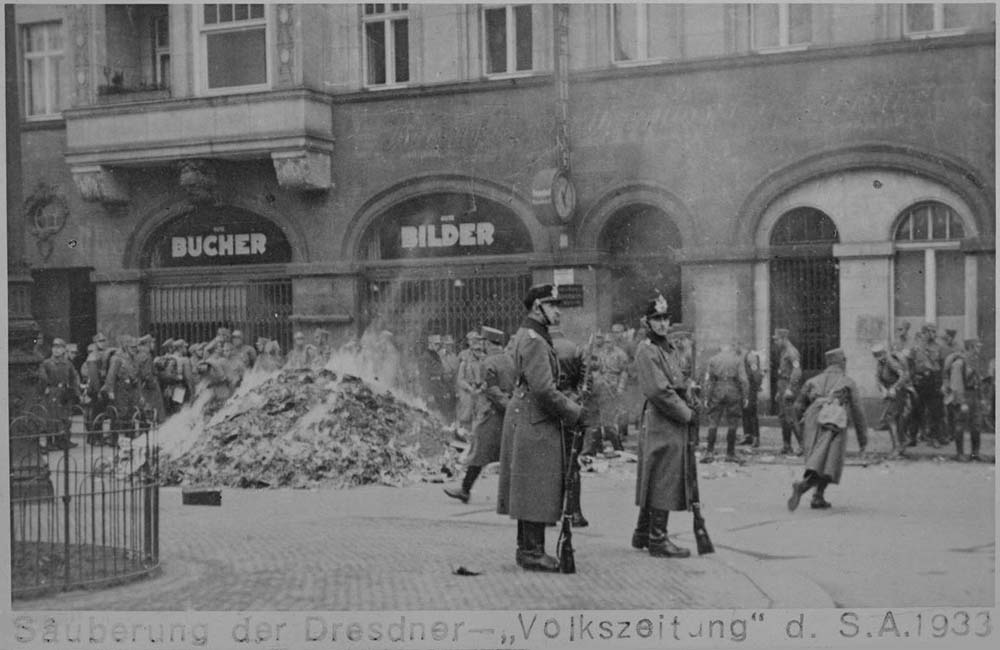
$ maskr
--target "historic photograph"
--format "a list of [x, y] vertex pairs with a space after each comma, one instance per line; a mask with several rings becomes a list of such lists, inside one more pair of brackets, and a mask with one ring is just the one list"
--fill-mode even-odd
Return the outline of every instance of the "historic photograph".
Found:
[[[71, 4], [5, 4], [10, 619], [22, 612], [320, 611], [290, 641], [367, 642], [444, 639], [456, 647], [489, 647], [604, 638], [604, 621], [519, 617], [517, 631], [408, 622], [401, 612], [620, 611], [961, 608], [956, 616], [893, 621], [900, 636], [988, 637], [996, 601], [995, 550], [995, 4], [973, 3]], [[698, 624], [663, 614], [631, 625], [638, 638], [742, 641], [752, 623]], [[95, 632], [24, 615], [16, 625], [17, 640], [64, 642]], [[337, 623], [330, 612], [394, 612], [384, 623]], [[162, 644], [174, 629], [129, 628], [131, 644]], [[261, 631], [247, 618], [247, 637], [283, 648], [282, 624]], [[839, 637], [865, 636], [864, 623], [843, 614]]]

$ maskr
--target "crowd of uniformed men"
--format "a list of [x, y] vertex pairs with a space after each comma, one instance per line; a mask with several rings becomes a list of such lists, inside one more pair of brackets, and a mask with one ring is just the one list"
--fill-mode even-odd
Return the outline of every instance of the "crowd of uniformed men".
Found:
[[[462, 485], [445, 491], [465, 503], [484, 465], [500, 461], [497, 511], [518, 520], [516, 563], [528, 570], [557, 571], [558, 561], [545, 553], [545, 528], [565, 514], [575, 527], [588, 525], [580, 509], [579, 464], [569, 462], [571, 450], [584, 457], [621, 450], [630, 422], [640, 425], [635, 503], [640, 510], [631, 545], [658, 557], [688, 557], [691, 551], [675, 546], [667, 537], [668, 512], [691, 509], [691, 461], [686, 447], [706, 423], [708, 441], [701, 462], [713, 462], [719, 427], [726, 430], [725, 461], [738, 462], [736, 432], [741, 423], [746, 435], [740, 444], [760, 446], [757, 399], [765, 374], [759, 353], [736, 342], [725, 345], [704, 364], [704, 376], [696, 376], [691, 331], [669, 321], [667, 301], [661, 296], [651, 301], [636, 330], [616, 323], [608, 334], [595, 333], [585, 345], [570, 342], [561, 332], [558, 287], [537, 284], [525, 296], [526, 317], [512, 337], [490, 326], [466, 334], [466, 348], [456, 353], [453, 336], [432, 335], [414, 364], [402, 360], [389, 331], [371, 333], [347, 345], [371, 359], [373, 374], [422, 397], [430, 407], [468, 432], [472, 441]], [[310, 344], [302, 332], [295, 332], [291, 349], [283, 356], [278, 342], [259, 337], [254, 347], [244, 341], [241, 332], [220, 328], [212, 341], [190, 345], [185, 340], [166, 340], [157, 351], [153, 336], [122, 336], [117, 349], [109, 349], [102, 333], [93, 337], [80, 379], [72, 360], [78, 352], [56, 338], [39, 372], [50, 416], [66, 423], [64, 435], [50, 436], [49, 445], [70, 446], [68, 419], [78, 403], [88, 416], [107, 413], [113, 430], [134, 428], [135, 420], [160, 421], [207, 388], [217, 403], [229, 397], [247, 370], [322, 367], [330, 357], [329, 333], [317, 328]], [[926, 323], [911, 342], [906, 322], [889, 345], [875, 344], [876, 378], [884, 400], [883, 418], [896, 457], [923, 440], [937, 447], [954, 441], [959, 460], [980, 460], [980, 409], [987, 403], [993, 417], [993, 361], [984, 367], [979, 340], [967, 339], [960, 349], [951, 329], [939, 341], [934, 323]], [[784, 453], [804, 455], [805, 475], [793, 484], [788, 506], [793, 511], [804, 493], [815, 488], [812, 508], [830, 508], [824, 490], [841, 479], [848, 426], [853, 424], [861, 454], [867, 451], [867, 427], [854, 381], [846, 374], [846, 357], [840, 348], [825, 352], [826, 370], [804, 383], [800, 356], [785, 328], [774, 331], [775, 378]], [[114, 441], [94, 430], [87, 439], [94, 444]], [[970, 433], [971, 455], [964, 454], [965, 432]]]
[[[725, 461], [738, 463], [736, 434], [741, 422], [746, 435], [740, 444], [760, 446], [757, 400], [765, 375], [759, 353], [738, 342], [726, 344], [706, 362], [704, 376], [695, 376], [692, 339], [686, 327], [670, 324], [666, 299], [652, 299], [637, 331], [616, 324], [609, 335], [596, 334], [587, 346], [570, 343], [561, 333], [557, 286], [533, 286], [523, 302], [529, 314], [508, 342], [503, 331], [490, 328], [468, 334], [470, 349], [457, 365], [460, 421], [471, 416], [472, 444], [462, 485], [445, 489], [447, 495], [465, 502], [484, 465], [500, 461], [497, 511], [518, 521], [516, 562], [527, 570], [558, 571], [558, 559], [545, 554], [545, 528], [565, 515], [575, 527], [589, 525], [580, 508], [578, 466], [569, 461], [573, 449], [585, 455], [599, 453], [605, 443], [618, 450], [631, 420], [639, 423], [638, 465], [635, 503], [640, 510], [631, 545], [658, 557], [688, 557], [691, 551], [675, 546], [666, 535], [670, 511], [691, 509], [693, 454], [684, 453], [693, 436], [696, 444], [700, 424], [707, 424], [707, 444], [701, 462], [713, 462], [719, 427], [726, 430]], [[936, 446], [955, 441], [958, 460], [980, 460], [979, 409], [993, 397], [993, 363], [984, 369], [978, 340], [966, 340], [962, 350], [953, 345], [955, 331], [948, 330], [939, 344], [934, 325], [929, 322], [910, 346], [904, 324], [888, 352], [885, 345], [873, 345], [877, 378], [885, 403], [883, 416], [895, 457], [923, 439]], [[815, 488], [811, 508], [830, 508], [824, 491], [841, 480], [849, 426], [853, 426], [861, 454], [867, 453], [867, 427], [856, 384], [846, 371], [847, 359], [841, 348], [826, 351], [824, 371], [804, 382], [800, 356], [785, 328], [774, 330], [773, 346], [783, 454], [804, 456], [805, 472], [793, 485], [787, 507], [795, 511], [803, 494]], [[427, 391], [441, 404], [449, 403], [446, 353], [436, 336], [428, 344]], [[964, 433], [971, 434], [971, 456], [964, 456]]]
[[259, 336], [254, 346], [245, 341], [241, 331], [221, 327], [211, 341], [190, 344], [182, 339], [167, 339], [158, 348], [152, 335], [118, 337], [118, 347], [109, 347], [107, 338], [101, 333], [94, 335], [82, 365], [77, 365], [78, 347], [59, 338], [52, 340], [50, 356], [40, 365], [39, 376], [45, 416], [57, 425], [47, 441], [48, 446], [62, 448], [76, 446], [68, 434], [72, 415], [82, 415], [90, 444], [115, 443], [118, 432], [160, 422], [194, 400], [203, 391], [210, 391], [212, 404], [218, 406], [232, 394], [250, 369], [268, 372], [280, 369], [316, 368], [325, 365], [331, 353], [329, 332], [316, 328], [309, 343], [301, 330], [294, 333], [292, 347], [284, 355], [278, 341]]

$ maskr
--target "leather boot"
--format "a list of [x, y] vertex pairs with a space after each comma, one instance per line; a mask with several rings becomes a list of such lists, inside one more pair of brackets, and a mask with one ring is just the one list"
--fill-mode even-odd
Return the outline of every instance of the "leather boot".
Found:
[[544, 553], [545, 541], [545, 523], [525, 521], [523, 523], [525, 549], [523, 555], [522, 568], [529, 571], [554, 572], [559, 572], [559, 561], [554, 557]]
[[649, 547], [649, 540], [650, 514], [648, 508], [641, 508], [639, 512], [637, 523], [632, 536], [631, 546], [636, 549], [645, 549]]
[[787, 423], [782, 422], [781, 425], [783, 446], [780, 453], [784, 455], [792, 455], [791, 438], [791, 429]]
[[685, 558], [691, 555], [690, 550], [676, 546], [668, 539], [667, 526], [669, 511], [656, 509], [650, 509], [649, 544], [649, 552], [652, 557]]
[[789, 511], [793, 511], [797, 509], [802, 496], [815, 485], [815, 476], [810, 474], [801, 481], [794, 482], [792, 488], [792, 494], [789, 499], [787, 505]]
[[981, 459], [979, 454], [980, 448], [980, 432], [976, 429], [970, 430], [971, 448], [970, 460], [975, 461], [980, 461]]
[[463, 479], [461, 488], [445, 488], [444, 491], [448, 496], [459, 500], [464, 503], [468, 502], [471, 495], [471, 488], [478, 477], [482, 469], [480, 466], [469, 466]]
[[961, 461], [967, 460], [964, 454], [964, 432], [956, 431], [954, 437], [955, 446], [956, 450], [956, 460]]
[[736, 444], [736, 427], [731, 427], [727, 429], [726, 440], [726, 462], [737, 463], [741, 463], [740, 459], [736, 456], [735, 446]]
[[813, 497], [810, 506], [813, 509], [828, 509], [832, 507], [832, 504], [825, 500], [824, 495], [828, 482], [826, 481], [821, 481], [817, 486]]
[[707, 437], [707, 446], [705, 455], [701, 459], [701, 463], [712, 463], [714, 460], [714, 449], [717, 437], [717, 429], [714, 427], [709, 427]]

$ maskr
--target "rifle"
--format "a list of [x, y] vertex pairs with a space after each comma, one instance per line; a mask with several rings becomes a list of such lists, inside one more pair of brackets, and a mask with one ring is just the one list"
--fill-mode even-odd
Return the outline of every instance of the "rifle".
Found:
[[572, 527], [570, 521], [572, 515], [570, 501], [570, 496], [575, 486], [573, 481], [579, 481], [579, 473], [573, 471], [573, 464], [578, 462], [578, 453], [575, 438], [581, 434], [577, 430], [574, 434], [574, 443], [570, 446], [569, 465], [564, 480], [563, 503], [560, 532], [556, 546], [556, 555], [559, 562], [559, 573], [571, 574], [576, 573], [574, 551], [572, 544]]
[[[693, 530], [699, 555], [714, 553], [714, 548], [707, 531], [704, 518], [701, 512], [695, 451], [698, 442], [700, 421], [699, 412], [702, 406], [700, 388], [691, 380], [689, 385], [685, 391], [685, 399], [693, 413], [692, 421], [688, 425], [686, 445], [687, 461], [687, 469], [685, 476], [693, 517]], [[692, 357], [691, 362], [692, 376], [696, 376], [695, 348], [692, 340]]]
[[[570, 521], [572, 516], [570, 498], [580, 479], [578, 468], [579, 456], [582, 440], [582, 427], [576, 426], [573, 432], [573, 440], [570, 446], [568, 463], [564, 481], [563, 504], [560, 533], [556, 546], [556, 554], [559, 561], [559, 569], [561, 573], [571, 574], [576, 573], [574, 551], [572, 544], [572, 527]], [[594, 337], [591, 333], [585, 353], [581, 375], [575, 388], [578, 398], [581, 403], [587, 398], [591, 388], [591, 359], [593, 352]]]

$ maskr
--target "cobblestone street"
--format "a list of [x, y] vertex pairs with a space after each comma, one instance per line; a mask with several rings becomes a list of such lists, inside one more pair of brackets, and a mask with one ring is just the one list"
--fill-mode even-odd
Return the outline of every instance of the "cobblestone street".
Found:
[[[370, 487], [348, 490], [223, 490], [222, 507], [182, 506], [179, 487], [161, 490], [161, 576], [101, 591], [80, 591], [13, 603], [16, 609], [157, 610], [323, 610], [514, 609], [751, 608], [968, 605], [993, 603], [993, 524], [994, 465], [933, 462], [930, 448], [917, 450], [925, 459], [888, 463], [850, 458], [842, 486], [830, 487], [831, 511], [811, 511], [806, 503], [792, 514], [785, 507], [789, 484], [800, 472], [799, 460], [775, 456], [777, 431], [765, 428], [763, 448], [748, 465], [715, 464], [699, 466], [708, 527], [718, 552], [684, 560], [655, 559], [627, 545], [633, 522], [634, 465], [615, 460], [598, 472], [584, 473], [583, 504], [591, 525], [574, 533], [578, 573], [572, 576], [525, 573], [514, 565], [514, 522], [494, 514], [496, 475], [487, 473], [477, 484], [467, 506], [445, 497], [440, 484], [424, 483], [404, 488]], [[693, 548], [690, 514], [671, 517], [671, 534], [682, 545]], [[460, 577], [452, 572], [461, 565], [482, 575]], [[557, 530], [549, 529], [547, 549], [554, 553]], [[877, 449], [882, 431], [871, 444]]]

